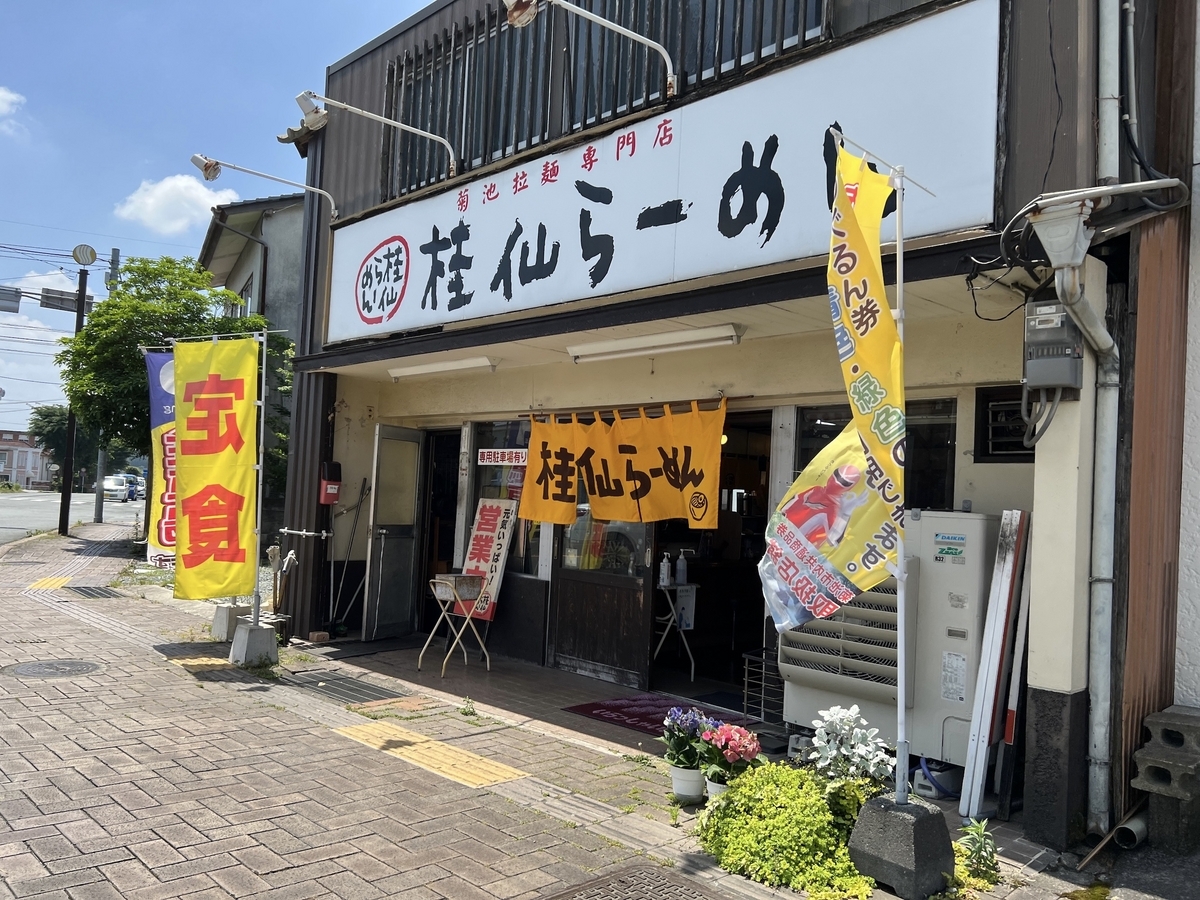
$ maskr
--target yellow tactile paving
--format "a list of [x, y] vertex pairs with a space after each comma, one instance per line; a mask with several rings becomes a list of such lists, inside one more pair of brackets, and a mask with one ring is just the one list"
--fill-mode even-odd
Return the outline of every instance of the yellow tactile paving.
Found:
[[455, 782], [473, 787], [483, 787], [527, 777], [527, 773], [411, 731], [384, 722], [374, 722], [336, 729], [337, 733], [406, 761]]
[[190, 671], [195, 670], [204, 670], [220, 668], [231, 668], [232, 664], [226, 658], [212, 657], [190, 657], [188, 658], [171, 658], [169, 661]]
[[54, 590], [62, 588], [71, 580], [71, 576], [56, 576], [42, 578], [29, 585], [28, 589], [43, 590]]

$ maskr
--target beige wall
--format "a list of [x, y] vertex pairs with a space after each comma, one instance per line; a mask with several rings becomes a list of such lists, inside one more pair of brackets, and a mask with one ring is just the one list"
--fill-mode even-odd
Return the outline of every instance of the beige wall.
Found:
[[[336, 507], [334, 514], [358, 502], [360, 487], [365, 476], [371, 485], [375, 426], [378, 420], [380, 384], [357, 379], [338, 378], [338, 400], [334, 412], [334, 459], [342, 464], [342, 503]], [[336, 559], [344, 559], [354, 517], [352, 512], [334, 519], [333, 553]], [[368, 509], [364, 508], [358, 522], [351, 559], [365, 559], [369, 521]]]
[[[414, 378], [381, 385], [379, 412], [384, 421], [414, 426], [455, 424], [465, 417], [483, 418], [541, 411], [632, 405], [725, 396], [744, 408], [767, 408], [787, 402], [845, 402], [842, 379], [830, 333], [822, 332], [744, 341], [738, 346], [663, 355], [653, 360], [636, 358], [584, 364], [563, 363], [521, 368], [507, 368], [502, 361], [495, 372]], [[998, 324], [975, 319], [921, 319], [909, 323], [906, 380], [911, 396], [947, 396], [946, 387], [1013, 382], [1020, 379], [1022, 327], [1019, 317]], [[562, 337], [564, 347], [571, 337]]]
[[[841, 374], [828, 332], [746, 341], [739, 346], [664, 355], [654, 360], [634, 359], [576, 365], [571, 362], [522, 368], [499, 366], [497, 371], [406, 379], [395, 383], [340, 376], [334, 439], [334, 458], [342, 463], [345, 504], [355, 503], [361, 478], [370, 476], [375, 421], [412, 427], [451, 426], [473, 419], [506, 418], [536, 410], [583, 409], [716, 397], [723, 391], [735, 409], [846, 401]], [[999, 324], [966, 317], [909, 321], [906, 381], [912, 398], [957, 397], [958, 417], [955, 506], [969, 499], [975, 512], [997, 513], [1008, 507], [1033, 508], [1033, 465], [973, 463], [975, 385], [1018, 382], [1021, 371], [1022, 320], [1017, 315]], [[334, 546], [338, 558], [343, 558], [352, 515], [336, 519]], [[366, 518], [360, 522], [352, 558], [365, 558]]]

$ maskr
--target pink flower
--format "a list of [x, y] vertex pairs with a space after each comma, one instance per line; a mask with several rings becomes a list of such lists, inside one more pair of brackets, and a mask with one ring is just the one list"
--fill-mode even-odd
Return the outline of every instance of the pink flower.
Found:
[[738, 761], [740, 757], [740, 753], [736, 750], [732, 749], [727, 749], [722, 752], [727, 762], [733, 763]]

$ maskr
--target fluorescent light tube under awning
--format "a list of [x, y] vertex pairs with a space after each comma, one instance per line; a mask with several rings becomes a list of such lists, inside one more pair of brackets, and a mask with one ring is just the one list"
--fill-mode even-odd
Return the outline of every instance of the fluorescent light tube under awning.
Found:
[[474, 357], [464, 359], [440, 361], [388, 369], [388, 373], [394, 381], [406, 377], [441, 373], [465, 370], [486, 368], [494, 371], [499, 360], [488, 357]]
[[634, 357], [645, 357], [665, 353], [735, 345], [740, 342], [741, 332], [735, 325], [725, 325], [646, 335], [571, 346], [566, 348], [568, 354], [577, 362], [601, 361]]

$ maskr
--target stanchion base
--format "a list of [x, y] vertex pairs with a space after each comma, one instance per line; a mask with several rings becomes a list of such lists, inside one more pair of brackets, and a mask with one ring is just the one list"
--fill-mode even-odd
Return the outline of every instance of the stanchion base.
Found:
[[243, 622], [238, 622], [234, 636], [229, 661], [235, 665], [253, 668], [273, 665], [278, 662], [277, 631], [270, 625], [261, 625], [256, 626]]
[[214, 641], [223, 642], [232, 640], [237, 626], [239, 617], [249, 615], [251, 611], [251, 606], [223, 603], [216, 606], [211, 629], [211, 636]]
[[940, 809], [911, 795], [907, 804], [897, 805], [893, 796], [872, 798], [861, 810], [849, 842], [850, 857], [860, 872], [891, 888], [903, 900], [923, 900], [930, 895], [946, 889], [945, 874], [954, 871], [954, 855], [945, 819]]

